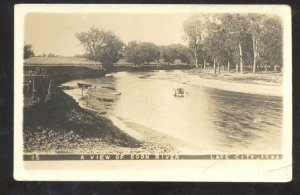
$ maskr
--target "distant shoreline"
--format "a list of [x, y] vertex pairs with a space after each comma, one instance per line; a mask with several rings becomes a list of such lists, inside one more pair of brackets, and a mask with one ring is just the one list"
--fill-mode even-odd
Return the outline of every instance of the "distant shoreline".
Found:
[[[254, 73], [246, 73], [242, 74], [240, 73], [230, 72], [227, 70], [221, 70], [221, 74], [214, 74], [212, 68], [204, 69], [193, 69], [193, 65], [176, 64], [172, 65], [153, 64], [138, 66], [136, 67], [131, 64], [127, 63], [124, 61], [116, 63], [111, 71], [112, 73], [125, 71], [132, 72], [140, 72], [151, 71], [166, 70], [170, 71], [177, 70], [183, 70], [190, 76], [180, 82], [184, 84], [190, 84], [222, 90], [241, 93], [244, 93], [270, 96], [283, 97], [283, 91], [282, 82], [283, 78], [282, 73], [276, 73], [270, 72], [266, 73], [262, 72]], [[98, 67], [99, 63], [83, 58], [71, 57], [65, 57], [61, 56], [59, 57], [33, 57], [25, 60], [24, 63], [25, 70], [27, 70], [35, 67], [40, 68], [46, 68], [48, 73], [56, 80], [58, 84], [77, 79], [96, 78], [105, 75], [105, 72]]]
[[[235, 73], [222, 73], [222, 75], [221, 76], [217, 75], [213, 78], [208, 78], [204, 74], [206, 73], [199, 74], [195, 73], [191, 74], [190, 72], [191, 79], [190, 77], [183, 81], [184, 83], [189, 84], [199, 85], [201, 86], [228, 91], [242, 93], [261, 95], [274, 96], [279, 97], [283, 97], [283, 91], [282, 84], [280, 83], [273, 83], [267, 82], [263, 80], [257, 80], [256, 79], [257, 83], [254, 82], [254, 80], [250, 80], [247, 76], [253, 76], [251, 72], [247, 75], [243, 75]], [[236, 80], [230, 79], [230, 77], [236, 76], [237, 75], [242, 80]], [[229, 75], [229, 79], [228, 78], [224, 79], [224, 74]], [[257, 77], [258, 74], [253, 75]], [[272, 75], [268, 77], [272, 77], [274, 75]]]
[[[190, 70], [183, 70], [186, 74], [181, 77], [176, 81], [182, 84], [196, 85], [216, 89], [233, 92], [250, 94], [272, 96], [279, 97], [283, 97], [283, 93], [282, 80], [283, 78], [282, 73], [274, 73], [270, 72], [265, 74], [266, 73], [247, 73], [243, 74], [225, 71], [224, 71], [219, 74], [214, 74], [212, 69], [194, 69]], [[152, 75], [148, 75], [147, 78], [160, 79], [154, 74]]]

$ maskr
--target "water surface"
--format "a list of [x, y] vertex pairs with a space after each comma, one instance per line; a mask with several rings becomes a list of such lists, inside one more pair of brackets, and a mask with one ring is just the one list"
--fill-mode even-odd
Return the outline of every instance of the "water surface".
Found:
[[[117, 73], [98, 79], [91, 79], [81, 80], [81, 82], [90, 83], [98, 87], [104, 86], [108, 84], [113, 87], [122, 94], [111, 106], [109, 112], [115, 116], [144, 126], [174, 137], [178, 138], [200, 147], [208, 149], [207, 153], [215, 152], [242, 153], [257, 153], [280, 152], [281, 143], [282, 121], [282, 98], [276, 97], [232, 92], [216, 89], [203, 87], [200, 85], [189, 85], [184, 82], [189, 75], [181, 71], [160, 71], [158, 72], [130, 73], [124, 72]], [[189, 95], [185, 97], [173, 97], [173, 88], [182, 87], [187, 90]]]

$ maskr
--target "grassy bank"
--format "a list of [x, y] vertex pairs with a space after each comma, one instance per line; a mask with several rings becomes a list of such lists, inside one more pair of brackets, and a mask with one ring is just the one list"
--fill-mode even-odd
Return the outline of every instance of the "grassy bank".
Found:
[[193, 69], [189, 71], [190, 74], [199, 76], [201, 78], [205, 79], [209, 79], [225, 81], [232, 82], [249, 84], [268, 85], [281, 85], [283, 81], [283, 73], [279, 72], [278, 73], [270, 72], [260, 72], [254, 73], [250, 72], [238, 73], [232, 70], [233, 71], [222, 70], [219, 75], [218, 73], [216, 74], [215, 75], [213, 69]]
[[[114, 147], [128, 147], [135, 148], [139, 147], [141, 143], [133, 138], [124, 133], [113, 125], [111, 121], [97, 113], [81, 108], [73, 98], [64, 93], [58, 86], [62, 83], [73, 79], [92, 78], [100, 77], [104, 75], [103, 70], [88, 67], [83, 65], [77, 66], [54, 66], [42, 65], [47, 71], [47, 78], [35, 78], [35, 85], [36, 93], [25, 97], [24, 106], [24, 153], [82, 153], [86, 152], [89, 153], [95, 150], [102, 151], [109, 149], [113, 150]], [[50, 80], [52, 80], [54, 84], [50, 101], [44, 102]], [[25, 70], [31, 67], [25, 66]]]
[[111, 121], [97, 113], [79, 107], [78, 103], [69, 96], [63, 93], [60, 89], [56, 89], [53, 94], [51, 101], [44, 103], [37, 103], [29, 107], [24, 109], [24, 149], [26, 153], [36, 152], [43, 153], [60, 153], [91, 152], [95, 150], [100, 150], [104, 148], [108, 145], [122, 147], [130, 147], [134, 148], [139, 147], [141, 143], [124, 133], [113, 125]]
[[141, 140], [137, 140], [118, 128], [108, 119], [97, 112], [81, 108], [75, 100], [58, 89], [54, 94], [52, 100], [46, 103], [37, 103], [30, 107], [24, 109], [24, 128], [23, 132], [24, 140], [24, 154], [81, 154], [136, 154], [140, 153], [147, 154], [173, 153], [177, 151], [175, 146], [171, 143], [167, 142], [158, 142], [157, 139], [153, 139], [150, 137], [145, 137]]
[[[75, 79], [91, 78], [100, 77], [104, 75], [102, 71], [80, 66], [76, 67], [53, 67], [47, 68], [48, 77], [35, 81], [36, 85], [37, 93], [35, 94], [36, 98], [32, 96], [25, 97], [24, 116], [24, 127], [23, 131], [24, 141], [24, 152], [27, 154], [35, 153], [44, 154], [75, 154], [86, 153], [109, 154], [124, 153], [128, 154], [133, 153], [148, 153], [153, 154], [171, 152], [177, 151], [171, 144], [154, 143], [146, 138], [142, 140], [138, 140], [132, 137], [114, 125], [111, 120], [101, 114], [81, 107], [72, 97], [64, 93], [59, 85], [64, 82]], [[46, 94], [45, 92], [51, 79], [55, 82], [54, 87], [50, 101], [44, 102]], [[97, 105], [102, 102], [107, 103], [105, 99], [97, 100]], [[41, 101], [36, 101], [38, 97]]]
[[180, 64], [182, 65], [146, 65], [136, 66], [136, 67], [132, 65], [115, 65], [112, 70], [114, 72], [126, 71], [131, 72], [151, 71], [160, 70], [189, 70], [193, 68], [195, 66], [188, 65], [184, 65]]

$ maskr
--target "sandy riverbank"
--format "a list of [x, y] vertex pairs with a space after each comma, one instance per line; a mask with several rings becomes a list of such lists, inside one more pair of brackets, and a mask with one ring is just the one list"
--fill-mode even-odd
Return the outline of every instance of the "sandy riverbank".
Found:
[[[201, 151], [200, 149], [184, 141], [148, 128], [142, 125], [134, 123], [125, 119], [116, 117], [110, 112], [112, 104], [122, 95], [113, 86], [108, 83], [98, 84], [96, 88], [92, 88], [92, 90], [83, 92], [85, 96], [81, 97], [81, 92], [75, 88], [76, 82], [71, 81], [62, 85], [66, 88], [64, 92], [72, 97], [82, 108], [94, 111], [100, 114], [105, 117], [111, 121], [113, 125], [120, 129], [126, 134], [131, 137], [137, 140], [141, 143], [140, 147], [136, 148], [119, 148], [119, 152], [123, 153], [123, 152], [127, 151], [127, 153], [145, 153], [149, 154], [164, 153], [184, 153], [193, 152], [193, 153]], [[69, 90], [66, 89], [70, 88]]]
[[163, 77], [160, 75], [150, 74], [142, 77], [148, 79], [169, 79], [184, 84], [188, 84], [195, 85], [227, 91], [252, 94], [272, 96], [283, 97], [283, 86], [282, 88], [283, 77], [282, 73], [258, 73], [254, 74], [250, 73], [243, 73], [245, 74], [224, 71], [219, 74], [214, 74], [212, 69], [193, 69], [192, 70], [184, 71], [186, 74], [184, 75], [180, 74], [180, 76], [176, 78], [177, 73], [172, 71], [163, 75]]
[[[176, 138], [171, 136], [157, 131], [136, 123], [129, 121], [126, 119], [122, 118], [110, 117], [110, 118], [113, 122], [113, 124], [123, 130], [131, 136], [143, 142], [146, 146], [150, 146], [158, 148], [156, 149], [162, 148], [169, 149], [165, 152], [171, 151], [176, 153], [187, 154], [195, 154], [204, 153], [209, 149], [207, 148], [200, 148], [200, 147], [187, 142], [181, 139]], [[212, 151], [211, 147], [210, 149], [211, 152], [218, 152], [216, 151]]]
[[283, 77], [282, 73], [255, 73], [257, 74], [247, 73], [243, 74], [223, 71], [221, 74], [214, 74], [212, 70], [203, 70], [195, 70], [187, 71], [189, 74], [189, 76], [180, 81], [187, 84], [193, 84], [223, 90], [242, 93], [265, 95], [283, 97], [283, 89], [282, 87]]
[[172, 153], [178, 153], [177, 148], [170, 142], [154, 142], [153, 139], [149, 139], [142, 133], [144, 139], [139, 139], [127, 133], [125, 129], [120, 129], [108, 118], [97, 112], [81, 108], [73, 98], [61, 91], [61, 89], [57, 89], [55, 92], [51, 101], [47, 103], [38, 103], [24, 109], [24, 153], [27, 154], [37, 153], [42, 154], [80, 154], [84, 153], [89, 154], [118, 154], [145, 153], [149, 154]]
[[111, 121], [100, 115], [96, 112], [89, 111], [82, 108], [69, 96], [63, 93], [60, 89], [56, 89], [50, 102], [44, 103], [37, 103], [30, 107], [24, 109], [24, 149], [26, 153], [38, 152], [41, 153], [71, 153], [83, 151], [92, 151], [96, 149], [95, 145], [99, 146], [97, 150], [103, 148], [106, 144], [110, 144], [114, 146], [125, 147], [139, 147], [140, 142], [132, 138], [114, 126]]

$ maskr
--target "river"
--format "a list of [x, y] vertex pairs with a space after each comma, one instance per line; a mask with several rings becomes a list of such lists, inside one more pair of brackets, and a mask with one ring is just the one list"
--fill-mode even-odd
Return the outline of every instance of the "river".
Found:
[[[159, 71], [155, 72], [144, 72], [132, 73], [124, 72], [114, 73], [98, 79], [87, 79], [68, 82], [64, 85], [75, 86], [77, 82], [89, 83], [98, 88], [105, 86], [109, 86], [122, 94], [109, 106], [109, 115], [113, 115], [117, 118], [135, 123], [162, 133], [188, 142], [200, 148], [206, 148], [207, 153], [215, 152], [236, 153], [263, 153], [280, 152], [281, 146], [282, 121], [283, 105], [282, 97], [278, 97], [234, 92], [205, 87], [195, 84], [188, 84], [185, 82], [190, 75], [182, 71]], [[173, 97], [173, 88], [183, 87], [188, 92], [188, 96], [182, 97]], [[80, 97], [81, 93], [80, 89], [68, 90], [66, 92], [76, 98]]]

